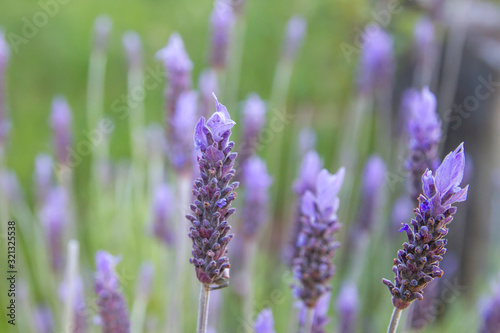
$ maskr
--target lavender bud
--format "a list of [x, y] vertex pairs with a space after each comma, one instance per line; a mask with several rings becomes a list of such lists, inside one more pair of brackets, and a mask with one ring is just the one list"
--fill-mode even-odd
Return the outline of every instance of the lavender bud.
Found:
[[152, 230], [154, 235], [167, 246], [172, 246], [174, 243], [174, 235], [169, 224], [170, 224], [175, 213], [174, 197], [172, 191], [168, 185], [164, 184], [160, 184], [155, 188], [152, 206]]
[[436, 47], [434, 33], [434, 25], [432, 21], [427, 17], [422, 17], [415, 26], [414, 31], [414, 48], [416, 52], [417, 56], [417, 61], [421, 64], [427, 64], [433, 59], [436, 52]]
[[[163, 62], [169, 82], [166, 88], [165, 95], [167, 101], [166, 106], [167, 111], [166, 115], [166, 119], [169, 120], [175, 112], [178, 99], [180, 94], [191, 89], [191, 73], [193, 65], [186, 52], [182, 38], [178, 33], [173, 33], [170, 37], [167, 46], [157, 52], [155, 56], [157, 59]], [[169, 122], [167, 120], [167, 126], [169, 126]], [[169, 132], [170, 134], [170, 127], [168, 127]]]
[[105, 15], [100, 15], [102, 16], [97, 17], [94, 23], [94, 41], [96, 49], [100, 52], [105, 52], [107, 45], [112, 26], [112, 21], [109, 17]]
[[307, 307], [314, 307], [321, 296], [331, 290], [329, 283], [334, 274], [334, 268], [331, 262], [338, 244], [334, 239], [334, 234], [341, 228], [336, 215], [339, 205], [338, 195], [344, 178], [345, 171], [342, 167], [336, 174], [331, 175], [325, 168], [317, 175], [315, 195], [309, 190], [303, 195], [301, 205], [301, 230], [297, 239], [298, 255], [293, 262], [293, 269], [297, 282], [293, 286], [296, 296], [301, 299]]
[[419, 197], [419, 206], [414, 210], [415, 218], [411, 221], [411, 225], [405, 224], [399, 231], [405, 231], [408, 237], [408, 242], [403, 244], [404, 250], [398, 251], [398, 257], [394, 259], [395, 283], [383, 278], [382, 282], [389, 287], [392, 297], [393, 305], [400, 309], [405, 309], [416, 299], [423, 299], [423, 289], [435, 278], [442, 277], [443, 272], [439, 267], [439, 263], [442, 259], [442, 255], [446, 252], [445, 246], [447, 242], [444, 237], [448, 232], [447, 225], [451, 222], [456, 211], [456, 207], [451, 206], [455, 203], [465, 201], [467, 197], [468, 185], [463, 188], [459, 187], [463, 179], [465, 164], [465, 156], [462, 143], [456, 150], [447, 155], [434, 174], [428, 168], [422, 176], [422, 193]]
[[351, 333], [356, 331], [356, 327], [358, 316], [359, 307], [358, 292], [355, 284], [348, 282], [342, 286], [338, 296], [336, 305], [337, 311], [339, 315], [339, 333]]
[[63, 207], [67, 207], [68, 203], [68, 194], [64, 188], [59, 187], [51, 189], [43, 206], [40, 212], [40, 219], [45, 235], [47, 243], [48, 244], [52, 267], [54, 270], [59, 271], [62, 266], [63, 257], [62, 248], [62, 244], [64, 233], [64, 229], [68, 222], [66, 211]]
[[173, 166], [180, 172], [185, 171], [186, 167], [191, 166], [193, 149], [191, 132], [196, 122], [197, 104], [197, 94], [193, 91], [180, 93], [175, 112], [170, 120], [170, 138], [168, 145], [170, 160]]
[[123, 44], [126, 54], [129, 68], [134, 69], [141, 68], [143, 55], [142, 52], [142, 44], [141, 39], [138, 33], [133, 31], [129, 31], [124, 34], [122, 40]]
[[255, 333], [275, 333], [274, 326], [274, 322], [272, 313], [271, 309], [267, 308], [265, 308], [258, 315], [254, 324], [254, 329]]
[[299, 154], [302, 158], [307, 153], [315, 149], [317, 139], [315, 131], [309, 127], [303, 127], [299, 133], [298, 143], [299, 147]]
[[358, 84], [360, 92], [364, 94], [371, 94], [376, 90], [388, 86], [391, 82], [394, 71], [393, 46], [393, 40], [386, 32], [376, 25], [368, 25], [363, 35], [363, 41], [360, 60], [358, 79]]
[[216, 98], [216, 111], [205, 123], [205, 118], [201, 117], [195, 128], [194, 140], [196, 148], [202, 150], [198, 160], [200, 171], [200, 177], [194, 181], [193, 190], [195, 197], [193, 215], [187, 216], [191, 223], [190, 233], [193, 243], [193, 257], [190, 261], [195, 267], [197, 277], [200, 282], [206, 285], [223, 284], [229, 280], [229, 260], [226, 256], [227, 246], [233, 235], [228, 235], [230, 228], [227, 221], [228, 214], [235, 211], [229, 207], [236, 196], [235, 190], [237, 183], [230, 183], [236, 171], [233, 169], [235, 153], [231, 153], [234, 142], [228, 142], [231, 134], [231, 129], [236, 123], [231, 119], [226, 107], [219, 103]]
[[221, 0], [216, 0], [214, 4], [214, 8], [211, 15], [212, 44], [211, 61], [213, 67], [219, 69], [225, 69], [227, 61], [228, 46], [232, 29], [235, 19], [233, 9], [231, 5], [225, 1]]
[[45, 305], [37, 306], [34, 308], [33, 315], [34, 326], [36, 327], [38, 333], [50, 333], [54, 331], [54, 323], [51, 308]]
[[438, 155], [438, 148], [441, 137], [441, 124], [438, 116], [436, 112], [436, 99], [426, 86], [420, 93], [414, 92], [409, 95], [411, 99], [408, 103], [409, 111], [408, 109], [409, 118], [408, 122], [409, 142], [410, 153], [406, 163], [406, 168], [410, 171], [409, 184], [408, 184], [410, 195], [413, 199], [418, 198], [422, 188], [421, 177], [426, 169], [435, 170], [439, 164]]
[[[70, 330], [69, 331], [73, 333], [82, 333], [86, 332], [87, 325], [86, 308], [84, 290], [83, 281], [79, 275], [75, 281], [73, 295], [74, 293], [73, 309], [74, 313], [73, 322]], [[68, 285], [67, 281], [63, 281], [59, 288], [59, 297], [64, 304], [69, 295]]]
[[5, 39], [5, 36], [3, 30], [0, 30], [0, 147], [5, 140], [7, 135], [10, 128], [10, 123], [7, 117], [7, 109], [4, 84], [5, 78], [4, 80], [6, 70], [10, 55], [10, 49], [8, 44]]
[[44, 203], [52, 185], [52, 174], [53, 162], [51, 156], [46, 154], [40, 154], [36, 156], [35, 163], [35, 168], [33, 180], [34, 180], [37, 205], [40, 207]]
[[497, 284], [495, 293], [489, 300], [485, 301], [482, 305], [482, 322], [481, 327], [479, 333], [489, 333], [500, 332], [500, 283]]
[[243, 232], [245, 237], [252, 238], [256, 236], [258, 229], [262, 224], [267, 222], [269, 218], [268, 214], [269, 198], [269, 188], [272, 183], [272, 177], [268, 174], [266, 165], [264, 161], [255, 155], [247, 161], [242, 167], [243, 171], [243, 176], [242, 180], [245, 188], [246, 189], [243, 210]]
[[264, 102], [256, 93], [252, 93], [247, 98], [243, 111], [243, 133], [241, 142], [240, 157], [240, 165], [243, 165], [251, 156], [255, 154], [257, 147], [257, 143], [258, 137], [264, 126], [266, 121], [266, 116], [267, 108]]
[[130, 325], [127, 307], [125, 300], [120, 290], [118, 277], [115, 270], [115, 266], [121, 260], [104, 251], [98, 251], [95, 258], [96, 262], [95, 289], [97, 296], [97, 302], [103, 333], [128, 333], [130, 330]]
[[150, 298], [152, 288], [154, 280], [154, 276], [155, 268], [153, 264], [149, 262], [146, 262], [141, 265], [140, 270], [139, 277], [137, 281], [136, 290], [136, 295], [146, 300]]
[[69, 106], [65, 98], [61, 97], [56, 97], [53, 101], [52, 106], [52, 110], [50, 118], [50, 122], [53, 132], [53, 140], [56, 154], [58, 161], [61, 165], [67, 165], [69, 161], [69, 149], [72, 143], [72, 136], [71, 132], [72, 116]]
[[372, 155], [368, 160], [363, 173], [361, 206], [360, 213], [358, 217], [358, 232], [364, 231], [365, 232], [372, 230], [382, 204], [383, 195], [382, 191], [385, 183], [386, 171], [386, 167], [382, 158], [376, 155]]
[[307, 23], [304, 17], [298, 15], [291, 17], [287, 24], [285, 42], [284, 49], [283, 53], [286, 58], [290, 59], [294, 59], [303, 42], [304, 38], [306, 34]]
[[207, 118], [210, 114], [213, 104], [213, 94], [218, 94], [219, 92], [218, 82], [217, 75], [216, 71], [212, 69], [204, 69], [200, 75], [199, 79], [198, 86], [200, 93], [200, 115]]

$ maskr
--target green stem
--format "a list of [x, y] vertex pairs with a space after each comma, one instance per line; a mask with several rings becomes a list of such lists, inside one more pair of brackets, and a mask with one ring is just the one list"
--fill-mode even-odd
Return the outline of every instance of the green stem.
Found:
[[200, 291], [199, 304], [199, 308], [197, 326], [197, 333], [205, 333], [207, 329], [208, 309], [209, 304], [209, 300], [210, 286], [206, 284], [202, 284], [201, 287]]
[[312, 332], [314, 316], [314, 307], [307, 307], [306, 319], [304, 327], [303, 333], [310, 333]]
[[392, 314], [390, 323], [388, 329], [388, 333], [396, 333], [400, 318], [401, 318], [402, 310], [397, 308], [394, 308], [394, 310]]

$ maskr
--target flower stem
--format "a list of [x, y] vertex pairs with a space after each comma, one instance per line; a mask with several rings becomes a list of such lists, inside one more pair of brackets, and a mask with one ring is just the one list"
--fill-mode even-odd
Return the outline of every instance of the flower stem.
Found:
[[197, 333], [205, 333], [207, 328], [209, 297], [210, 287], [206, 284], [202, 284], [200, 289], [199, 306], [198, 318], [197, 327]]
[[394, 333], [398, 330], [397, 329], [402, 312], [402, 310], [397, 308], [394, 308], [394, 310], [392, 314], [390, 323], [388, 329], [388, 333]]
[[314, 307], [307, 307], [306, 318], [303, 333], [312, 333], [314, 314]]

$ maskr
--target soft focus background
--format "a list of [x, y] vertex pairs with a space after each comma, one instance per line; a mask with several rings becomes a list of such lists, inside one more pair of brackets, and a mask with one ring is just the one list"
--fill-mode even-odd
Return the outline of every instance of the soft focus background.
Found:
[[[40, 153], [52, 154], [52, 134], [49, 123], [52, 99], [58, 95], [65, 95], [72, 110], [74, 146], [87, 139], [87, 83], [94, 22], [99, 15], [108, 15], [113, 23], [108, 46], [103, 111], [114, 120], [115, 128], [110, 137], [110, 155], [113, 166], [112, 176], [102, 175], [99, 181], [112, 183], [100, 194], [91, 181], [92, 156], [84, 156], [74, 169], [72, 177], [73, 203], [71, 210], [71, 233], [80, 243], [80, 272], [83, 278], [88, 312], [88, 332], [97, 332], [95, 297], [93, 291], [94, 254], [99, 249], [123, 257], [117, 269], [129, 309], [134, 305], [140, 264], [148, 260], [156, 266], [153, 291], [144, 316], [144, 332], [165, 332], [168, 301], [174, 292], [182, 294], [183, 332], [194, 332], [199, 284], [193, 277], [172, 289], [178, 271], [174, 267], [177, 247], [167, 248], [150, 235], [151, 195], [132, 195], [125, 179], [134, 175], [128, 165], [131, 155], [129, 123], [112, 112], [112, 104], [127, 93], [127, 63], [122, 43], [123, 32], [136, 30], [143, 41], [145, 70], [160, 72], [163, 65], [153, 57], [166, 43], [171, 33], [178, 31], [193, 62], [193, 86], [197, 87], [199, 73], [209, 66], [210, 34], [209, 21], [213, 1], [130, 0], [112, 1], [70, 1], [58, 4], [48, 21], [25, 38], [23, 29], [50, 0], [2, 2], [0, 6], [0, 25], [9, 40], [9, 32], [24, 38], [18, 45], [11, 45], [11, 56], [6, 75], [6, 97], [12, 126], [5, 148], [5, 166], [17, 176], [20, 192], [9, 196], [9, 216], [17, 221], [17, 259], [18, 265], [17, 328], [8, 325], [4, 312], [7, 303], [5, 278], [0, 284], [1, 295], [0, 332], [61, 332], [63, 305], [57, 293], [62, 274], [51, 271], [45, 242], [37, 213], [33, 176], [36, 156]], [[268, 104], [268, 121], [284, 110], [291, 116], [283, 128], [273, 132], [273, 140], [259, 149], [274, 180], [271, 190], [269, 221], [262, 229], [252, 277], [255, 290], [252, 313], [243, 313], [238, 289], [237, 272], [232, 272], [231, 287], [217, 291], [222, 299], [218, 318], [218, 332], [239, 332], [240, 327], [253, 323], [256, 314], [265, 307], [272, 307], [277, 332], [295, 332], [296, 311], [289, 287], [290, 273], [281, 253], [289, 238], [296, 201], [290, 189], [301, 162], [297, 136], [303, 126], [310, 126], [316, 133], [316, 149], [331, 173], [343, 165], [339, 151], [342, 139], [350, 129], [346, 123], [359, 97], [356, 86], [359, 51], [359, 35], [369, 22], [377, 22], [393, 36], [396, 71], [390, 104], [394, 126], [404, 130], [397, 120], [403, 90], [412, 87], [415, 55], [413, 32], [415, 22], [433, 6], [443, 2], [442, 12], [434, 15], [440, 54], [430, 89], [437, 95], [440, 116], [475, 93], [480, 77], [499, 82], [500, 58], [500, 9], [498, 2], [429, 0], [418, 4], [413, 1], [309, 0], [248, 0], [243, 18], [246, 24], [238, 92], [234, 100], [221, 100], [237, 123], [233, 132], [237, 152], [242, 102], [250, 92], [257, 92]], [[492, 86], [491, 95], [470, 112], [460, 115], [460, 127], [443, 120], [448, 125], [441, 156], [463, 143], [473, 166], [467, 180], [471, 185], [469, 201], [459, 205], [459, 214], [451, 226], [449, 251], [443, 263], [446, 281], [431, 306], [433, 316], [422, 332], [475, 332], [480, 324], [483, 299], [492, 297], [500, 268], [500, 247], [497, 240], [500, 230], [500, 96], [497, 83]], [[404, 155], [387, 160], [389, 174], [399, 179], [395, 187], [387, 186], [376, 232], [365, 261], [359, 287], [359, 309], [358, 332], [384, 332], [392, 310], [389, 293], [380, 280], [384, 277], [392, 279], [392, 258], [405, 238], [390, 221], [394, 201], [404, 190]], [[307, 32], [293, 65], [293, 69], [286, 95], [271, 102], [276, 69], [280, 59], [287, 21], [294, 15], [302, 15], [307, 21]], [[363, 123], [359, 135], [369, 144], [357, 153], [359, 164], [347, 171], [354, 178], [350, 188], [342, 191], [339, 215], [344, 227], [338, 239], [344, 244], [358, 211], [358, 192], [363, 165], [368, 155], [378, 152], [370, 121]], [[145, 102], [145, 122], [164, 125], [164, 78], [155, 88], [147, 91]], [[341, 246], [334, 260], [336, 266], [327, 332], [337, 332], [338, 322], [335, 305], [340, 285], [346, 277], [347, 257]], [[41, 309], [50, 309], [52, 324], [43, 329]], [[5, 270], [6, 247], [2, 236], [2, 278]], [[167, 170], [167, 179], [174, 184], [175, 172]], [[242, 218], [238, 213], [231, 224], [237, 225]], [[13, 190], [3, 181], [4, 192]], [[346, 55], [346, 45], [355, 51]], [[393, 6], [398, 9], [393, 14], [387, 10]], [[195, 270], [189, 264], [190, 277]], [[270, 300], [275, 292], [279, 300]], [[184, 219], [172, 223], [189, 223]]]

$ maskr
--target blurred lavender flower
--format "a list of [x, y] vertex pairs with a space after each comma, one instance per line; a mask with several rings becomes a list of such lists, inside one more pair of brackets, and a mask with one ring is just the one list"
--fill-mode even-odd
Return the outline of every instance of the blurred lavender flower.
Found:
[[[75, 281], [74, 299], [73, 306], [74, 316], [72, 325], [67, 332], [76, 333], [82, 333], [86, 332], [87, 326], [86, 308], [84, 290], [83, 281], [79, 275]], [[69, 297], [68, 284], [66, 281], [63, 281], [59, 288], [59, 297], [64, 304], [66, 300]]]
[[65, 98], [61, 97], [56, 97], [53, 101], [52, 106], [52, 110], [50, 118], [50, 122], [53, 132], [53, 140], [58, 164], [67, 165], [69, 161], [69, 150], [72, 143], [72, 132], [71, 128], [72, 120], [72, 116], [70, 108]]
[[299, 49], [302, 45], [305, 35], [306, 35], [307, 23], [304, 17], [298, 15], [291, 17], [287, 24], [286, 31], [286, 35], [283, 53], [286, 59], [294, 59], [296, 56]]
[[317, 139], [316, 134], [312, 128], [308, 127], [303, 127], [299, 133], [298, 139], [299, 151], [299, 156], [304, 157], [306, 153], [315, 149]]
[[246, 188], [243, 210], [243, 221], [242, 230], [245, 237], [250, 238], [254, 238], [256, 235], [260, 226], [268, 221], [269, 189], [272, 183], [272, 177], [268, 174], [266, 165], [264, 161], [258, 157], [254, 156], [248, 160], [242, 167], [243, 173], [242, 182]]
[[214, 4], [214, 8], [211, 15], [212, 44], [211, 59], [211, 63], [214, 68], [221, 69], [225, 69], [227, 61], [228, 45], [230, 41], [230, 38], [235, 19], [232, 6], [226, 1], [222, 0], [216, 0]]
[[169, 138], [173, 138], [173, 134], [170, 134], [170, 125], [169, 120], [175, 112], [179, 96], [184, 92], [191, 90], [191, 73], [193, 65], [186, 52], [182, 38], [178, 33], [173, 33], [170, 37], [167, 46], [157, 52], [155, 56], [157, 59], [163, 62], [169, 82], [165, 92], [167, 113], [166, 114], [167, 124], [169, 132]]
[[155, 266], [150, 262], [144, 262], [140, 267], [139, 272], [139, 276], [137, 280], [136, 289], [136, 295], [141, 298], [146, 300], [150, 298], [152, 288], [154, 280]]
[[20, 202], [24, 197], [22, 189], [20, 185], [19, 180], [15, 172], [10, 170], [0, 170], [0, 185], [3, 189], [3, 193], [6, 194], [10, 204], [15, 204]]
[[408, 195], [402, 195], [395, 201], [393, 206], [391, 218], [392, 223], [391, 224], [391, 232], [394, 231], [393, 234], [396, 235], [397, 233], [395, 230], [399, 229], [403, 223], [409, 219], [413, 208], [413, 201], [409, 199]]
[[414, 49], [417, 55], [417, 61], [421, 64], [426, 64], [434, 58], [436, 51], [436, 46], [434, 34], [434, 25], [431, 19], [424, 16], [419, 20], [415, 26], [414, 31]]
[[130, 325], [127, 307], [125, 300], [120, 290], [118, 277], [115, 270], [116, 264], [121, 260], [104, 251], [98, 251], [95, 258], [96, 262], [95, 289], [97, 296], [97, 303], [99, 310], [100, 321], [102, 325], [103, 333], [129, 333], [130, 329]]
[[201, 72], [199, 79], [198, 86], [200, 93], [200, 98], [199, 115], [205, 117], [209, 117], [211, 108], [213, 107], [213, 94], [218, 94], [219, 92], [218, 82], [217, 75], [216, 71], [212, 69], [206, 69]]
[[38, 333], [52, 333], [54, 330], [54, 323], [53, 319], [52, 312], [49, 306], [44, 305], [34, 307], [33, 316], [34, 325], [36, 328]]
[[155, 188], [151, 210], [152, 218], [152, 230], [154, 235], [167, 246], [174, 246], [174, 234], [169, 225], [170, 224], [175, 213], [174, 197], [172, 191], [168, 185], [164, 184], [159, 184]]
[[500, 332], [500, 280], [496, 287], [496, 291], [494, 291], [494, 295], [489, 299], [482, 304], [482, 322], [481, 327], [479, 333], [496, 333]]
[[191, 132], [196, 123], [197, 103], [197, 94], [193, 91], [188, 91], [180, 94], [177, 103], [175, 112], [170, 120], [170, 139], [168, 142], [168, 151], [172, 165], [179, 172], [189, 172], [192, 159], [193, 149]]
[[45, 234], [46, 240], [48, 244], [52, 267], [54, 270], [58, 271], [62, 268], [63, 260], [62, 245], [65, 227], [68, 223], [68, 217], [65, 209], [69, 203], [68, 194], [65, 189], [61, 187], [51, 189], [43, 206], [40, 212], [40, 220]]
[[203, 116], [196, 125], [194, 139], [196, 148], [201, 149], [201, 154], [198, 158], [200, 177], [193, 182], [193, 193], [195, 200], [191, 207], [193, 214], [186, 216], [191, 222], [189, 237], [193, 240], [193, 257], [189, 260], [195, 267], [198, 280], [205, 285], [222, 284], [228, 283], [229, 273], [229, 259], [225, 256], [227, 252], [226, 248], [233, 236], [227, 234], [231, 228], [226, 219], [235, 212], [235, 208], [230, 208], [231, 202], [236, 198], [235, 188], [239, 186], [237, 182], [230, 183], [235, 173], [233, 167], [237, 153], [231, 153], [234, 143], [228, 142], [231, 134], [231, 129], [236, 123], [231, 119], [226, 107], [219, 103], [216, 98], [216, 112], [206, 121]]
[[419, 197], [419, 207], [414, 210], [416, 218], [411, 220], [411, 227], [407, 223], [399, 230], [407, 233], [408, 241], [403, 244], [403, 250], [399, 250], [397, 257], [394, 261], [393, 271], [395, 275], [395, 283], [383, 278], [382, 282], [387, 285], [392, 295], [393, 305], [399, 309], [405, 309], [416, 299], [423, 299], [423, 289], [435, 278], [442, 277], [443, 272], [439, 267], [439, 263], [442, 259], [442, 255], [446, 252], [445, 246], [448, 242], [444, 238], [448, 232], [447, 226], [452, 220], [457, 208], [451, 205], [457, 202], [465, 201], [467, 197], [468, 185], [464, 188], [459, 187], [464, 175], [465, 159], [462, 143], [456, 150], [447, 155], [434, 174], [431, 170], [426, 170], [422, 177], [423, 193]]
[[341, 168], [337, 173], [332, 175], [324, 168], [317, 176], [315, 193], [308, 191], [303, 195], [301, 204], [302, 220], [302, 227], [296, 244], [299, 249], [298, 255], [293, 262], [293, 270], [297, 283], [292, 286], [297, 297], [303, 300], [306, 306], [310, 308], [315, 306], [319, 298], [330, 290], [329, 280], [334, 276], [334, 269], [332, 259], [336, 249], [339, 245], [334, 239], [334, 235], [341, 226], [337, 219], [336, 213], [339, 206], [339, 200], [337, 196], [340, 190], [344, 177], [345, 169]]
[[348, 282], [342, 286], [338, 296], [336, 305], [337, 311], [339, 315], [339, 333], [351, 333], [356, 331], [356, 327], [359, 308], [358, 293], [355, 283]]
[[129, 68], [135, 68], [133, 69], [141, 68], [143, 60], [142, 61], [143, 56], [142, 51], [142, 44], [141, 39], [138, 33], [134, 31], [129, 31], [124, 34], [122, 40], [124, 48], [126, 52], [127, 59]]
[[406, 162], [406, 168], [410, 171], [409, 184], [409, 191], [412, 199], [417, 199], [422, 190], [421, 176], [426, 169], [434, 171], [439, 164], [438, 154], [439, 144], [441, 137], [441, 124], [438, 116], [436, 112], [436, 99], [426, 86], [420, 93], [416, 92], [411, 93], [408, 98], [412, 99], [408, 101], [409, 113], [408, 127], [409, 137], [409, 145], [410, 151], [409, 156]]
[[[327, 315], [331, 296], [331, 292], [329, 292], [320, 297], [315, 307], [314, 316], [311, 329], [311, 333], [326, 333], [326, 326], [330, 320]], [[299, 320], [299, 326], [304, 327], [306, 319], [307, 313], [307, 307], [300, 303]]]
[[436, 299], [439, 293], [439, 285], [438, 280], [432, 280], [428, 285], [425, 290], [425, 298], [420, 301], [415, 303], [410, 310], [410, 313], [408, 319], [408, 327], [416, 331], [421, 330], [438, 315], [438, 313], [435, 305]]
[[5, 78], [5, 74], [9, 59], [10, 55], [10, 49], [5, 39], [4, 32], [0, 29], [0, 147], [5, 140], [7, 135], [10, 128], [10, 123], [7, 117], [7, 109], [4, 84]]
[[102, 16], [97, 17], [94, 23], [94, 41], [96, 49], [100, 51], [100, 52], [104, 52], [107, 46], [109, 37], [111, 31], [112, 25], [112, 21], [109, 17], [105, 15], [100, 15]]
[[35, 159], [35, 168], [34, 175], [33, 179], [35, 186], [34, 190], [36, 194], [36, 198], [37, 206], [40, 207], [44, 203], [52, 185], [52, 171], [53, 165], [52, 156], [45, 154], [38, 154]]
[[243, 119], [242, 121], [243, 125], [240, 154], [239, 155], [239, 165], [244, 165], [249, 158], [256, 153], [258, 137], [264, 126], [266, 121], [266, 115], [267, 109], [265, 103], [256, 93], [252, 93], [247, 98], [243, 111]]
[[258, 315], [254, 324], [254, 329], [255, 333], [275, 333], [274, 326], [274, 322], [272, 313], [271, 309], [267, 308], [265, 308]]
[[387, 173], [386, 166], [382, 158], [376, 155], [373, 155], [367, 160], [363, 174], [361, 194], [362, 195], [358, 221], [357, 232], [368, 232], [372, 230], [382, 204], [383, 195], [382, 191], [385, 183], [386, 171]]
[[382, 29], [376, 25], [368, 25], [363, 35], [363, 42], [360, 59], [358, 79], [358, 84], [360, 92], [364, 94], [370, 94], [379, 89], [390, 85], [394, 72], [393, 45], [393, 39]]

